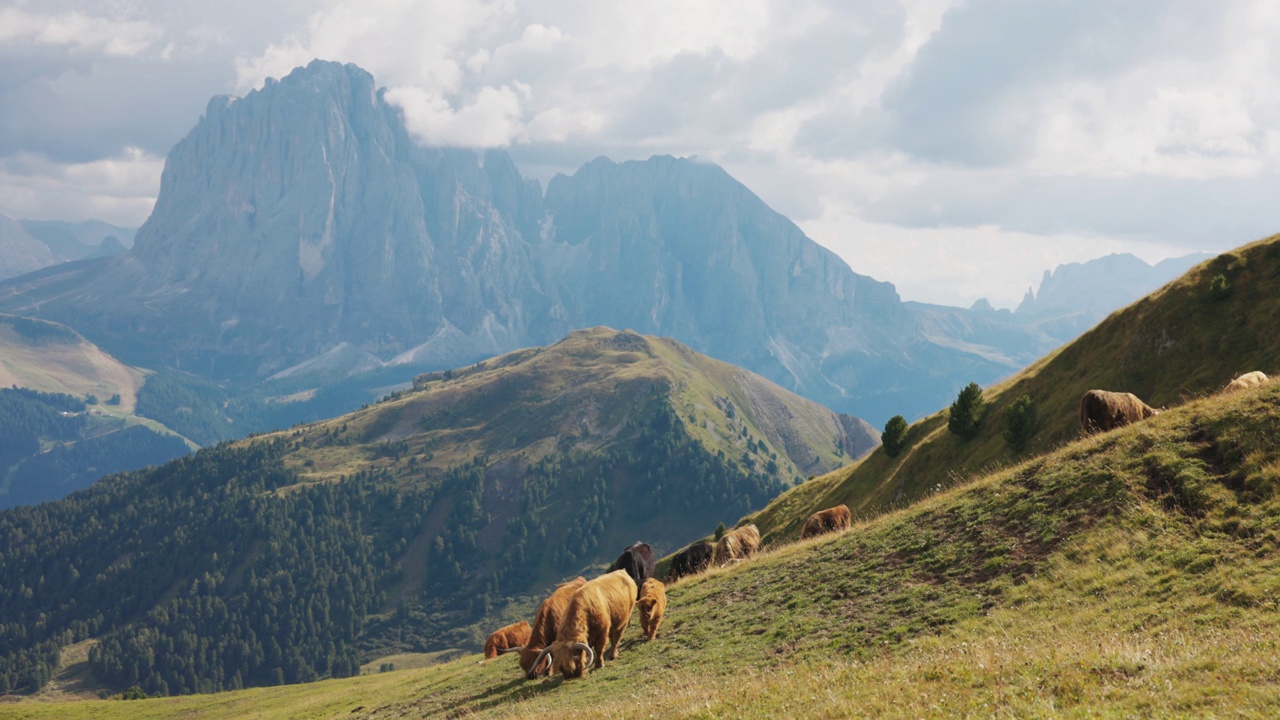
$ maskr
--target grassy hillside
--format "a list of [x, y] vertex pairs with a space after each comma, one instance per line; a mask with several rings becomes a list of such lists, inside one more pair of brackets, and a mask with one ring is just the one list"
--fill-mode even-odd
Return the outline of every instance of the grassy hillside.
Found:
[[601, 567], [638, 538], [666, 553], [766, 502], [804, 473], [832, 468], [874, 441], [868, 429], [736, 368], [704, 358], [676, 343], [601, 328], [574, 333], [554, 346], [515, 353], [457, 371], [419, 378], [418, 386], [340, 418], [222, 445], [160, 468], [115, 477], [57, 503], [0, 514], [0, 575], [12, 580], [0, 586], [0, 689], [36, 690], [49, 682], [64, 646], [98, 639], [87, 660], [105, 686], [179, 694], [351, 675], [363, 664], [388, 656], [479, 647], [491, 623], [524, 614], [554, 582]]
[[938, 493], [913, 506], [860, 523], [846, 533], [778, 547], [759, 559], [682, 582], [670, 588], [668, 616], [656, 642], [644, 643], [632, 627], [618, 660], [582, 681], [522, 681], [510, 659], [476, 666], [474, 656], [440, 666], [309, 685], [163, 700], [0, 706], [0, 717], [232, 718], [569, 717], [586, 713], [607, 717], [1070, 716], [1274, 716], [1280, 709], [1280, 655], [1280, 463], [1280, 386], [1225, 397], [1196, 400], [1143, 424], [1072, 443], [1051, 453]]
[[301, 440], [290, 460], [306, 479], [332, 480], [355, 467], [383, 467], [396, 472], [404, 469], [394, 458], [416, 457], [415, 467], [446, 469], [485, 455], [492, 464], [514, 459], [529, 465], [550, 454], [594, 450], [610, 444], [636, 415], [643, 395], [659, 390], [684, 429], [712, 452], [722, 454], [749, 469], [765, 470], [789, 483], [837, 467], [875, 447], [876, 431], [858, 420], [840, 416], [740, 368], [708, 358], [672, 340], [597, 328], [575, 332], [553, 346], [518, 351], [458, 370], [419, 375], [413, 392], [396, 393], [386, 400], [343, 417], [273, 435]]
[[[911, 425], [905, 451], [895, 459], [878, 450], [861, 462], [814, 480], [784, 496], [755, 517], [768, 539], [796, 537], [807, 513], [844, 502], [857, 514], [873, 514], [914, 501], [937, 489], [1051, 449], [1079, 437], [1078, 405], [1083, 392], [1095, 388], [1135, 393], [1154, 407], [1172, 407], [1217, 391], [1239, 374], [1253, 370], [1280, 374], [1280, 244], [1279, 236], [1259, 241], [1200, 264], [1160, 290], [1115, 313], [1086, 334], [1009, 379], [986, 389], [987, 411], [976, 438], [966, 441], [948, 432], [946, 409]], [[1015, 453], [1002, 437], [1004, 411], [1017, 398], [1028, 394], [1037, 406], [1040, 427], [1023, 453]]]
[[0, 387], [19, 386], [43, 392], [67, 394], [81, 398], [93, 395], [103, 402], [114, 395], [120, 395], [120, 404], [103, 410], [121, 414], [133, 414], [136, 404], [138, 390], [144, 382], [144, 373], [121, 363], [67, 327], [51, 322], [0, 314]]
[[137, 394], [146, 377], [142, 371], [125, 366], [73, 331], [55, 323], [0, 314], [0, 439], [0, 509], [61, 498], [105, 475], [167, 461], [187, 453], [193, 446], [158, 422], [137, 415]]

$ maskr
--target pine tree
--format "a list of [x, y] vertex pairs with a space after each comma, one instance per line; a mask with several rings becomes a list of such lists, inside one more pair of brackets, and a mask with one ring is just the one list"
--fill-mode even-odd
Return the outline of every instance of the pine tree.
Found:
[[887, 421], [881, 438], [883, 447], [887, 456], [892, 458], [898, 456], [905, 446], [908, 424], [903, 416], [895, 415]]
[[1035, 403], [1029, 395], [1023, 395], [1015, 400], [1006, 410], [1004, 417], [1004, 440], [1017, 452], [1022, 452], [1037, 429], [1037, 411]]
[[981, 387], [975, 382], [970, 382], [959, 394], [956, 401], [950, 406], [948, 425], [948, 430], [966, 440], [971, 440], [976, 435], [985, 410], [985, 404]]

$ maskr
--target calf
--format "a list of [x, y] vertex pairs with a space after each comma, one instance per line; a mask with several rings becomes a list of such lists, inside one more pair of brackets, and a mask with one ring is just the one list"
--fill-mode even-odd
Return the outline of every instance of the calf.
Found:
[[659, 580], [652, 578], [644, 582], [640, 590], [640, 597], [636, 604], [639, 610], [641, 626], [648, 640], [653, 640], [662, 621], [667, 603], [664, 584]]
[[494, 659], [500, 654], [519, 650], [526, 646], [531, 636], [531, 627], [527, 621], [522, 621], [503, 627], [491, 633], [484, 646], [484, 660]]

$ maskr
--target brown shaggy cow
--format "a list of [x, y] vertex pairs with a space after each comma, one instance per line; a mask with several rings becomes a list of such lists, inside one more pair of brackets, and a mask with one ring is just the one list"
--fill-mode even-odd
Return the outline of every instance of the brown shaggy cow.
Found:
[[1268, 375], [1260, 371], [1253, 371], [1244, 374], [1231, 381], [1221, 392], [1221, 394], [1230, 394], [1242, 390], [1262, 385], [1269, 381]]
[[640, 589], [640, 598], [637, 602], [642, 629], [648, 640], [653, 640], [664, 616], [666, 605], [665, 585], [655, 578], [649, 578]]
[[760, 543], [760, 536], [758, 528], [752, 524], [728, 532], [716, 543], [713, 564], [718, 567], [749, 558], [754, 555]]
[[494, 660], [499, 654], [518, 650], [527, 645], [531, 635], [531, 627], [527, 621], [522, 620], [499, 629], [491, 633], [484, 646], [484, 660]]
[[[566, 680], [582, 677], [589, 669], [602, 667], [604, 659], [615, 660], [621, 636], [629, 623], [636, 600], [637, 590], [635, 583], [625, 570], [618, 570], [592, 580], [577, 590], [572, 597], [555, 641], [542, 650], [534, 662], [535, 668], [547, 654], [552, 658], [551, 672], [560, 672]], [[610, 647], [605, 651], [606, 642]]]
[[1159, 410], [1153, 409], [1136, 396], [1130, 393], [1113, 392], [1093, 389], [1086, 392], [1080, 401], [1079, 416], [1082, 429], [1086, 434], [1109, 431], [1159, 414]]
[[851, 526], [851, 511], [846, 505], [841, 504], [831, 508], [813, 513], [806, 521], [802, 529], [801, 540], [822, 534], [840, 531], [847, 529]]
[[530, 638], [524, 647], [520, 648], [519, 664], [528, 679], [534, 679], [540, 675], [547, 675], [550, 671], [549, 665], [535, 670], [535, 661], [540, 660], [540, 653], [545, 646], [555, 639], [573, 594], [588, 582], [580, 576], [573, 580], [562, 584], [546, 599], [542, 602], [536, 614]]

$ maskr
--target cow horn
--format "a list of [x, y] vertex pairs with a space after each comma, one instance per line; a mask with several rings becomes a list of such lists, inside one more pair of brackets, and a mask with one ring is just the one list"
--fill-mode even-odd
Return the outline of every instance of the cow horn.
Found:
[[536, 679], [538, 675], [540, 666], [544, 658], [548, 657], [551, 651], [551, 647], [549, 646], [544, 648], [540, 651], [526, 675], [527, 679]]
[[500, 655], [523, 650], [525, 646], [515, 646], [507, 648], [499, 649], [496, 652]]
[[593, 649], [585, 643], [577, 642], [571, 648], [575, 650], [585, 650], [588, 654], [588, 658], [586, 662], [586, 668], [590, 668], [595, 663], [595, 654]]

